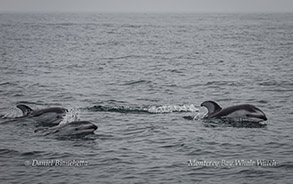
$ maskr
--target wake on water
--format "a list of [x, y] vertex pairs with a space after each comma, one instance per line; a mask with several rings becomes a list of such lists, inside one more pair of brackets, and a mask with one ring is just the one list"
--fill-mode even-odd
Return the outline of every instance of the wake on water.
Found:
[[17, 118], [22, 116], [22, 112], [20, 110], [13, 108], [12, 108], [8, 109], [8, 110], [4, 115], [0, 115], [0, 117], [4, 119], [8, 119]]
[[141, 113], [156, 114], [160, 114], [178, 112], [200, 112], [198, 111], [202, 108], [196, 106], [192, 104], [190, 105], [171, 105], [151, 106], [138, 107], [128, 106], [106, 106], [98, 105], [88, 108], [88, 110], [96, 112], [109, 112], [128, 113]]
[[148, 108], [148, 112], [157, 114], [162, 113], [180, 112], [198, 112], [199, 110], [200, 109], [196, 107], [192, 104], [190, 105], [169, 105], [157, 106], [159, 107], [155, 106], [150, 106], [152, 107]]
[[66, 124], [70, 122], [79, 121], [80, 119], [80, 110], [75, 108], [71, 108], [73, 109], [68, 109], [68, 113], [67, 111], [66, 114], [63, 119], [59, 124], [58, 126], [60, 126]]

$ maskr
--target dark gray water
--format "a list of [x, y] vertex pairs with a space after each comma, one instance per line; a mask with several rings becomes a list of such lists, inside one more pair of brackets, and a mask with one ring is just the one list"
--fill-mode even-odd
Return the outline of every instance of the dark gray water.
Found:
[[[1, 65], [0, 92], [1, 97], [0, 106], [0, 173], [1, 183], [154, 183], [292, 183], [293, 159], [293, 110], [293, 14], [287, 14], [43, 14], [0, 14], [0, 61]], [[20, 103], [28, 105], [35, 109], [56, 106], [75, 110], [79, 112], [80, 119], [90, 121], [100, 128], [88, 139], [62, 139], [52, 136], [37, 136], [34, 132], [35, 128], [30, 120], [12, 120], [22, 114], [15, 106]], [[182, 117], [198, 115], [199, 106], [204, 100], [214, 100], [224, 107], [242, 103], [254, 104], [265, 112], [268, 118], [267, 126], [263, 128], [241, 128], [232, 126], [210, 125], [201, 120], [188, 120]], [[42, 166], [24, 165], [33, 161], [86, 161], [88, 165], [78, 166]], [[242, 160], [247, 164], [235, 164]], [[260, 161], [273, 164], [259, 164]], [[220, 161], [222, 165], [214, 165]]]

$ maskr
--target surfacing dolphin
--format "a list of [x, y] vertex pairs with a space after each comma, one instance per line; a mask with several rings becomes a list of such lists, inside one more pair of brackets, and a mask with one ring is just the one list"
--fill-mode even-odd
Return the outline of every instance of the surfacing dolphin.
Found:
[[35, 130], [36, 133], [39, 133], [45, 135], [54, 135], [64, 137], [80, 137], [85, 136], [90, 134], [94, 134], [94, 131], [99, 128], [94, 124], [88, 121], [76, 121], [72, 122], [61, 124], [60, 125], [49, 128], [40, 128]]
[[34, 110], [29, 107], [25, 105], [21, 104], [22, 105], [17, 105], [17, 109], [18, 108], [23, 112], [23, 116], [21, 117], [28, 117], [32, 118], [38, 123], [44, 126], [54, 126], [59, 124], [63, 119], [63, 118], [68, 110], [64, 108], [56, 107], [47, 108], [38, 110]]
[[208, 108], [208, 112], [204, 119], [223, 118], [227, 118], [230, 120], [240, 121], [257, 122], [257, 123], [268, 120], [267, 119], [267, 118], [263, 111], [253, 105], [247, 104], [238, 105], [232, 106], [222, 109], [216, 102], [212, 101], [206, 101], [201, 104], [201, 106]]

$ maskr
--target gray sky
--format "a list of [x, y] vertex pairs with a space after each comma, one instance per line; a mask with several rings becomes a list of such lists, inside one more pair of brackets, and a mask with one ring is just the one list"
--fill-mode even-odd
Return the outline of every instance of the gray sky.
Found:
[[9, 11], [16, 12], [29, 12], [33, 11], [48, 12], [293, 12], [293, 0], [0, 0], [0, 11], [3, 12]]

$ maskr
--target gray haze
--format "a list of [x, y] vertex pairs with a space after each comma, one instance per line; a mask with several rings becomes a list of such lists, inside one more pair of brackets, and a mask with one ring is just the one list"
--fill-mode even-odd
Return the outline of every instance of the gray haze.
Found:
[[293, 12], [293, 0], [0, 0], [0, 11], [3, 12], [76, 12]]

